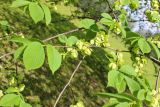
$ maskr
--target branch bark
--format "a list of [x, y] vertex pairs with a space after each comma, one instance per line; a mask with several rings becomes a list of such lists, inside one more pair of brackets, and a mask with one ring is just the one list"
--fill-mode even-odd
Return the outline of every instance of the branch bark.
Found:
[[78, 28], [71, 30], [57, 35], [56, 35], [43, 40], [43, 42], [47, 42], [48, 41], [59, 37], [60, 36], [70, 34], [74, 32], [76, 32], [80, 30], [80, 28]]
[[60, 93], [58, 97], [55, 102], [54, 106], [52, 107], [56, 107], [59, 101], [67, 87], [69, 86], [75, 74], [78, 70], [80, 66], [81, 65], [84, 58], [83, 56], [83, 59], [79, 62], [71, 76], [69, 80]]

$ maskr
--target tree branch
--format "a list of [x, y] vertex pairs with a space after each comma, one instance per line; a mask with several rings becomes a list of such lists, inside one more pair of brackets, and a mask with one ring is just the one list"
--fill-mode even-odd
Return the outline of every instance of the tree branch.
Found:
[[56, 101], [53, 107], [56, 107], [61, 97], [66, 89], [70, 84], [75, 74], [78, 70], [81, 64], [82, 64], [82, 60], [85, 58], [83, 56], [83, 58], [78, 64], [71, 76], [69, 80], [66, 85], [65, 85], [63, 89], [60, 93], [57, 99], [56, 100]]
[[43, 42], [47, 42], [48, 41], [59, 37], [60, 36], [70, 34], [74, 32], [76, 32], [80, 30], [82, 28], [78, 28], [71, 30], [57, 35], [56, 35], [43, 40]]

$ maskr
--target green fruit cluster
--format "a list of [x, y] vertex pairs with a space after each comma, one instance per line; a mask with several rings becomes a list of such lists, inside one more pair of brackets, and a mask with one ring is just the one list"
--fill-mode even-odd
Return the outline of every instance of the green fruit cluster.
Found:
[[104, 33], [106, 32], [100, 31], [102, 32], [98, 32], [95, 38], [90, 41], [91, 44], [94, 45], [99, 46], [102, 47], [100, 46], [105, 47], [110, 46], [109, 41], [108, 43], [108, 38], [109, 36]]
[[67, 48], [67, 52], [72, 56], [70, 57], [77, 58], [78, 56], [78, 51], [74, 48]]
[[92, 51], [91, 46], [90, 48], [90, 43], [83, 40], [79, 40], [76, 44], [77, 47], [79, 51], [80, 51], [86, 55], [91, 55]]
[[135, 73], [136, 71], [139, 76], [140, 76], [144, 73], [143, 68], [146, 63], [147, 63], [147, 59], [145, 57], [141, 57], [140, 59], [140, 57], [136, 57], [135, 60], [134, 64], [133, 65], [135, 68]]
[[152, 8], [155, 10], [159, 10], [160, 4], [158, 1], [159, 0], [152, 0], [151, 3]]

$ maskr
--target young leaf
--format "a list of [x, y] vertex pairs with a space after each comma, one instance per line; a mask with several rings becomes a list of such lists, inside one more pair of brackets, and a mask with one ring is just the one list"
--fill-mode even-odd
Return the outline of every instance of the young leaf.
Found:
[[150, 41], [148, 41], [151, 46], [153, 49], [158, 59], [160, 58], [160, 52], [158, 48], [155, 44]]
[[55, 71], [60, 67], [62, 58], [60, 53], [57, 51], [59, 50], [57, 50], [51, 45], [47, 45], [47, 53], [49, 66], [53, 74], [54, 74]]
[[74, 36], [70, 36], [67, 40], [66, 44], [70, 46], [74, 45], [76, 42], [77, 44], [78, 38]]
[[41, 4], [41, 6], [43, 10], [45, 15], [46, 25], [48, 25], [51, 21], [51, 14], [49, 9], [48, 6], [44, 5], [46, 4]]
[[64, 35], [62, 35], [58, 37], [58, 40], [62, 43], [66, 43], [67, 41], [67, 37]]
[[109, 70], [108, 77], [108, 86], [115, 87], [116, 89], [116, 84], [119, 73], [118, 71], [114, 70], [110, 71]]
[[45, 58], [45, 54], [44, 49], [41, 43], [37, 42], [32, 42], [32, 43], [28, 45], [28, 46], [25, 50], [23, 56], [23, 61], [26, 68], [26, 69], [30, 70], [39, 68], [43, 65]]
[[129, 96], [125, 94], [121, 94], [109, 93], [98, 93], [97, 95], [104, 97], [108, 97], [120, 99], [120, 100], [133, 101], [133, 99], [129, 97]]
[[151, 49], [148, 43], [144, 38], [140, 38], [138, 41], [139, 48], [140, 48], [143, 53], [148, 53], [152, 50]]
[[27, 45], [31, 43], [31, 41], [25, 38], [20, 37], [16, 36], [10, 39], [12, 40], [9, 41], [20, 43]]
[[137, 98], [140, 100], [144, 100], [145, 98], [146, 91], [143, 89], [142, 89], [138, 91]]
[[8, 106], [6, 107], [10, 106], [15, 107], [13, 106], [18, 106], [20, 102], [21, 99], [19, 95], [13, 94], [7, 94], [3, 96], [0, 100], [0, 106]]
[[19, 89], [18, 88], [10, 87], [4, 92], [8, 93], [12, 93], [19, 92]]
[[14, 8], [19, 7], [20, 7], [24, 6], [29, 5], [30, 2], [25, 0], [15, 0], [14, 2], [13, 0], [11, 7], [16, 7]]
[[83, 19], [81, 22], [81, 27], [85, 28], [86, 29], [90, 29], [91, 26], [95, 24], [95, 20], [91, 19]]
[[14, 60], [16, 60], [21, 56], [24, 51], [24, 49], [27, 47], [25, 45], [20, 47], [15, 51], [14, 56]]
[[127, 102], [123, 102], [118, 104], [114, 107], [130, 107], [130, 104]]
[[44, 16], [44, 14], [43, 10], [37, 3], [33, 2], [32, 1], [29, 5], [29, 12], [31, 17], [34, 21], [36, 23], [42, 20], [43, 20]]
[[106, 19], [111, 20], [113, 20], [111, 16], [107, 13], [102, 13], [101, 16], [102, 16]]
[[113, 20], [108, 19], [104, 18], [103, 17], [100, 21], [101, 23], [105, 25], [110, 26], [114, 24]]
[[23, 101], [22, 102], [21, 100], [20, 105], [19, 107], [32, 107], [30, 104], [26, 103]]
[[134, 92], [139, 90], [140, 89], [140, 85], [138, 84], [139, 83], [134, 80], [126, 76], [124, 76], [130, 91], [132, 92], [130, 93], [134, 93]]
[[124, 80], [124, 76], [120, 73], [119, 72], [117, 79], [115, 80], [117, 80], [116, 84], [116, 88], [119, 93], [121, 93], [125, 91], [126, 87], [126, 81]]
[[135, 76], [137, 75], [134, 68], [132, 66], [128, 65], [127, 66], [126, 64], [122, 66], [119, 70], [119, 71], [124, 73], [128, 75]]

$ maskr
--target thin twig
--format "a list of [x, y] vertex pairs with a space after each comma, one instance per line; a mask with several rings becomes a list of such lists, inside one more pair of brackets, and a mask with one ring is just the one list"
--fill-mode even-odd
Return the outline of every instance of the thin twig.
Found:
[[80, 30], [80, 28], [78, 28], [71, 30], [57, 35], [56, 35], [43, 40], [43, 42], [47, 42], [48, 41], [59, 37], [60, 36], [70, 34], [74, 32], [76, 32]]
[[13, 54], [13, 52], [9, 52], [11, 53], [7, 53], [1, 56], [0, 55], [0, 59], [4, 58], [5, 57]]
[[[82, 59], [78, 64], [71, 76], [68, 82], [64, 87], [63, 89], [60, 93], [57, 99], [56, 100], [56, 101], [53, 107], [56, 107], [61, 97], [66, 89], [70, 84], [75, 74], [78, 70], [81, 64], [82, 64]], [[83, 57], [83, 59], [84, 59], [84, 58]]]

